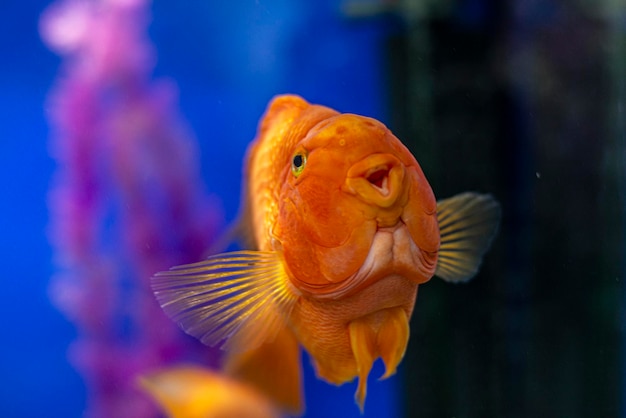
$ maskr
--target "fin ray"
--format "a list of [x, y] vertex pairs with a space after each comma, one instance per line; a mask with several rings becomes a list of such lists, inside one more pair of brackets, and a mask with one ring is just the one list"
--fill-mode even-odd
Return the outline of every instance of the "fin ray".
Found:
[[285, 324], [284, 319], [290, 312], [298, 296], [295, 290], [290, 284], [279, 255], [274, 252], [248, 251], [237, 251], [212, 256], [201, 262], [174, 267], [168, 271], [159, 272], [152, 279], [152, 287], [158, 301], [168, 316], [178, 323], [185, 332], [199, 339], [205, 344], [213, 346], [220, 344], [223, 349], [231, 351], [249, 350], [272, 338]]
[[467, 192], [437, 202], [437, 211], [441, 240], [436, 275], [446, 281], [459, 282], [468, 280], [474, 276], [478, 270], [483, 256], [489, 247], [498, 227], [500, 219], [500, 204], [490, 195]]

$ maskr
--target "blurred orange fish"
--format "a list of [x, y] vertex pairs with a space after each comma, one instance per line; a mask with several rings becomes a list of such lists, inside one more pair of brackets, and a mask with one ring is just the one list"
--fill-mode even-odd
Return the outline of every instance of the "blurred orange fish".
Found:
[[296, 95], [278, 96], [270, 103], [247, 154], [244, 195], [239, 231], [248, 231], [247, 250], [219, 254], [195, 264], [176, 267], [153, 277], [153, 290], [163, 309], [187, 332], [209, 345], [219, 344], [230, 353], [226, 369], [252, 383], [293, 412], [302, 411], [300, 345], [310, 354], [318, 377], [337, 385], [360, 378], [355, 398], [362, 411], [365, 399], [367, 378], [374, 361], [381, 357], [386, 367], [383, 379], [393, 374], [404, 355], [409, 337], [409, 322], [419, 286], [435, 275], [452, 282], [466, 281], [475, 274], [497, 228], [500, 216], [499, 205], [491, 196], [467, 193], [437, 202], [431, 188], [414, 156], [383, 124], [371, 118], [350, 114], [341, 114], [329, 108], [310, 104]]
[[140, 386], [157, 401], [170, 418], [278, 418], [279, 414], [266, 398], [251, 388], [227, 377], [195, 366], [178, 366], [142, 376], [139, 380]]

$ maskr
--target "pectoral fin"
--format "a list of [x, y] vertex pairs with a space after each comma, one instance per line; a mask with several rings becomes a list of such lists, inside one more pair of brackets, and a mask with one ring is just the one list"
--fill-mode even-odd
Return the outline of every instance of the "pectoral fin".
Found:
[[468, 280], [474, 276], [478, 270], [484, 254], [487, 250], [497, 230], [500, 219], [500, 206], [493, 196], [468, 192], [439, 201], [437, 205], [437, 211], [441, 240], [437, 266], [435, 274], [444, 280], [452, 282], [460, 282]]
[[274, 252], [248, 251], [240, 251], [215, 255], [199, 263], [174, 267], [168, 271], [158, 273], [152, 279], [152, 287], [157, 299], [168, 316], [178, 323], [185, 332], [199, 339], [205, 344], [213, 346], [220, 344], [223, 349], [231, 351], [246, 351], [258, 347], [261, 343], [271, 340], [285, 325], [285, 321], [298, 297], [287, 276], [280, 255]]

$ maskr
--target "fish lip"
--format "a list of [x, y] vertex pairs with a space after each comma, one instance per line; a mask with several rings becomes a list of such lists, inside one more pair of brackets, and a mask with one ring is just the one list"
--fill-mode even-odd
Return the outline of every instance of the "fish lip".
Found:
[[[423, 252], [412, 239], [407, 225], [399, 221], [394, 227], [378, 228], [367, 256], [361, 267], [354, 273], [342, 281], [332, 284], [316, 286], [310, 293], [312, 297], [322, 300], [335, 300], [350, 296], [375, 282], [390, 276], [404, 277], [419, 284], [427, 281], [434, 275], [427, 267], [423, 266]], [[394, 253], [401, 253], [395, 257]]]
[[376, 153], [366, 157], [352, 165], [348, 170], [346, 177], [344, 188], [345, 191], [355, 196], [366, 203], [384, 208], [389, 208], [393, 206], [402, 192], [405, 174], [405, 167], [397, 157], [391, 154], [381, 153]]

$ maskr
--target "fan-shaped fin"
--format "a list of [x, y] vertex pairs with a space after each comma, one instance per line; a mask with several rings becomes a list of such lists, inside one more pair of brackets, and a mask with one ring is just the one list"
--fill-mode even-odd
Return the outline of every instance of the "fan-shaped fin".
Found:
[[437, 211], [441, 240], [437, 268], [435, 274], [444, 280], [454, 282], [459, 282], [468, 280], [476, 274], [481, 263], [482, 257], [489, 247], [498, 227], [500, 218], [500, 204], [490, 195], [468, 192], [439, 201], [437, 205]]
[[185, 332], [199, 339], [205, 344], [212, 346], [220, 344], [223, 349], [231, 351], [246, 351], [257, 347], [265, 341], [271, 340], [281, 328], [285, 326], [285, 321], [298, 297], [286, 274], [280, 254], [273, 252], [249, 251], [238, 251], [214, 255], [202, 262], [174, 267], [168, 271], [157, 273], [152, 279], [152, 287], [157, 299], [167, 315], [180, 325]]

